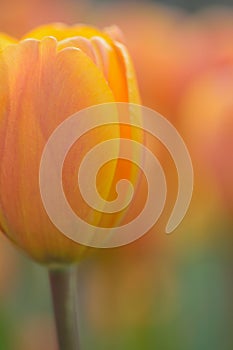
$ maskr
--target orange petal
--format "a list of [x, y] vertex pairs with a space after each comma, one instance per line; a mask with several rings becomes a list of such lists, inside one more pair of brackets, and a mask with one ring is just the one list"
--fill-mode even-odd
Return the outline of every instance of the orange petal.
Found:
[[[110, 44], [101, 37], [95, 35], [92, 39], [87, 39], [79, 37], [71, 38], [61, 41], [58, 45], [60, 48], [74, 46], [80, 48], [89, 56], [102, 72], [110, 87], [113, 92], [115, 100], [121, 102], [128, 102], [129, 95], [132, 102], [138, 103], [139, 101], [138, 95], [136, 94], [137, 88], [136, 82], [133, 81], [134, 77], [133, 68], [127, 52], [122, 44], [122, 53], [114, 43]], [[116, 183], [123, 178], [127, 178], [135, 184], [138, 180], [138, 170], [131, 164], [126, 162], [118, 161], [116, 164], [116, 170], [112, 188], [109, 194], [108, 200], [113, 200], [112, 196], [115, 192]], [[120, 129], [121, 137], [132, 138], [141, 141], [143, 137], [142, 132], [130, 127], [121, 126]], [[114, 216], [113, 221], [111, 217], [109, 217], [108, 223], [111, 222], [110, 226], [115, 224], [117, 216]], [[105, 226], [106, 221], [107, 221], [104, 215], [101, 221], [101, 225]], [[123, 216], [122, 214], [118, 218], [120, 222]], [[135, 94], [131, 94], [132, 90]], [[124, 116], [124, 122], [126, 116]]]
[[133, 66], [133, 64], [127, 49], [123, 44], [119, 42], [115, 42], [116, 51], [117, 51], [119, 59], [121, 59], [123, 63], [125, 75], [127, 79], [128, 91], [128, 101], [132, 103], [140, 103], [140, 98], [137, 81], [135, 72]]
[[89, 56], [92, 60], [99, 68], [102, 72], [110, 87], [113, 92], [116, 101], [123, 102], [128, 102], [128, 87], [127, 78], [125, 74], [125, 65], [122, 59], [118, 54], [114, 45], [109, 43], [100, 36], [95, 36], [90, 39], [79, 37], [74, 37], [63, 40], [58, 43], [58, 48], [60, 49], [70, 47], [75, 47], [79, 48]]
[[[57, 41], [53, 38], [45, 38], [40, 42], [34, 39], [22, 41], [18, 44], [7, 47], [0, 55], [0, 94], [1, 98], [0, 111], [0, 161], [1, 165], [0, 182], [1, 205], [0, 214], [6, 234], [33, 257], [42, 262], [69, 262], [80, 259], [84, 248], [70, 240], [60, 233], [50, 221], [42, 205], [39, 188], [39, 166], [43, 148], [49, 136], [60, 123], [75, 112], [92, 105], [114, 101], [113, 95], [101, 72], [87, 55], [80, 50], [73, 48], [57, 51]], [[88, 144], [83, 143], [76, 152], [77, 163], [88, 148]], [[109, 191], [114, 171], [113, 167], [109, 172], [105, 186], [105, 192]], [[100, 140], [104, 137], [96, 131], [93, 135], [94, 140]], [[72, 168], [72, 164], [68, 163], [68, 170]], [[69, 191], [69, 182], [65, 184]], [[115, 130], [112, 135], [116, 136]]]
[[116, 101], [123, 102], [128, 102], [128, 97], [127, 84], [128, 86], [127, 77], [125, 74], [125, 70], [121, 60], [116, 52], [114, 44], [111, 45], [99, 37], [92, 37], [91, 41], [94, 47], [96, 56], [97, 57], [97, 61], [100, 67], [104, 72], [109, 85], [113, 92], [115, 97]]

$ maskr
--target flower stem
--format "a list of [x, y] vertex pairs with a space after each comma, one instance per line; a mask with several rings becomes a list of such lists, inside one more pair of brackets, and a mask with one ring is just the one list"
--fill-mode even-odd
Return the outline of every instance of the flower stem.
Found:
[[59, 347], [60, 350], [80, 350], [78, 333], [77, 306], [76, 297], [77, 299], [76, 276], [76, 269], [72, 267], [68, 267], [63, 269], [49, 269], [49, 276], [51, 289], [55, 316], [56, 325]]

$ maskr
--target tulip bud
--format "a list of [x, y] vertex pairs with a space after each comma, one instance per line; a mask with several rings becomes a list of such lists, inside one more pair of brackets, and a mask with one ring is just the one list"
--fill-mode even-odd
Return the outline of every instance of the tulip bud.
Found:
[[[111, 102], [139, 102], [139, 97], [136, 82], [131, 62], [127, 50], [123, 44], [113, 40], [108, 34], [91, 27], [79, 26], [67, 27], [60, 24], [46, 26], [36, 29], [15, 44], [6, 45], [6, 40], [0, 37], [0, 41], [6, 47], [0, 53], [0, 162], [1, 166], [0, 179], [0, 223], [2, 231], [14, 242], [36, 260], [42, 263], [50, 264], [71, 263], [81, 259], [87, 248], [69, 239], [58, 230], [50, 220], [42, 203], [39, 186], [39, 169], [42, 153], [48, 139], [56, 128], [65, 120], [73, 114], [83, 109], [94, 105]], [[84, 205], [76, 190], [76, 173], [71, 176], [72, 172], [77, 170], [83, 155], [96, 143], [123, 133], [131, 133], [118, 127], [114, 129], [107, 126], [103, 131], [93, 130], [88, 136], [84, 136], [79, 145], [73, 150], [65, 165], [64, 176], [64, 189], [74, 209], [83, 215], [83, 220], [94, 216], [94, 225], [105, 221], [99, 212], [90, 213], [90, 208]], [[107, 199], [112, 195], [118, 164], [113, 162], [112, 166], [106, 167], [103, 179], [99, 181], [103, 196]], [[129, 174], [134, 173], [127, 163], [123, 171]]]

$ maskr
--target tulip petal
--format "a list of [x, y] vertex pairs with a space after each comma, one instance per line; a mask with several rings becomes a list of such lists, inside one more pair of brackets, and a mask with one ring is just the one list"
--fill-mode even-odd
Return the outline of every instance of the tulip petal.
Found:
[[91, 43], [89, 39], [81, 37], [82, 36], [76, 36], [78, 37], [74, 37], [68, 38], [58, 42], [58, 49], [61, 50], [65, 48], [76, 47], [74, 48], [78, 48], [84, 52], [95, 64], [95, 56], [93, 48]]
[[[90, 39], [81, 38], [81, 37], [70, 38], [59, 42], [58, 47], [61, 48], [73, 46], [80, 48], [90, 57], [103, 73], [103, 75], [107, 81], [114, 95], [115, 100], [121, 102], [128, 102], [129, 95], [131, 98], [131, 102], [139, 102], [138, 96], [131, 94], [131, 92], [137, 89], [136, 83], [133, 82], [133, 71], [132, 64], [129, 58], [126, 50], [122, 46], [122, 53], [114, 43], [111, 44], [105, 41], [102, 37], [95, 36]], [[139, 180], [139, 174], [138, 169], [133, 166], [132, 164], [118, 160], [116, 164], [116, 170], [111, 190], [107, 199], [110, 200], [114, 199], [115, 189], [117, 182], [123, 178], [129, 179], [135, 187]], [[122, 138], [136, 139], [140, 142], [143, 138], [142, 132], [137, 130], [133, 127], [131, 128], [121, 125], [120, 132]], [[117, 223], [121, 222], [124, 216], [122, 212], [120, 215], [108, 216], [108, 221], [106, 216], [103, 216], [101, 222], [101, 226], [106, 226], [106, 221], [112, 227]], [[126, 114], [121, 122], [125, 122]], [[130, 120], [130, 115], [128, 115], [128, 119]], [[128, 75], [130, 79], [128, 82]], [[134, 151], [132, 148], [132, 154]]]
[[116, 51], [117, 51], [119, 59], [121, 59], [123, 63], [125, 72], [125, 76], [127, 77], [128, 89], [128, 101], [133, 103], [137, 103], [140, 104], [140, 99], [135, 71], [134, 72], [133, 64], [127, 49], [126, 48], [123, 44], [119, 42], [115, 42]]
[[102, 38], [98, 36], [94, 36], [93, 38], [89, 39], [78, 37], [69, 38], [61, 41], [57, 44], [59, 49], [70, 47], [75, 47], [79, 48], [89, 56], [92, 60], [99, 68], [103, 73], [104, 78], [106, 79], [114, 95], [115, 100], [121, 102], [128, 102], [128, 86], [126, 77], [125, 72], [125, 66], [123, 61], [119, 58], [114, 45], [111, 45]]
[[[58, 262], [79, 260], [84, 248], [70, 240], [60, 233], [50, 221], [42, 205], [39, 188], [39, 166], [43, 148], [48, 138], [57, 126], [69, 116], [82, 109], [92, 105], [114, 101], [114, 97], [102, 73], [87, 55], [80, 50], [73, 48], [57, 50], [57, 43], [55, 39], [49, 37], [39, 41], [32, 39], [23, 41], [18, 44], [8, 46], [0, 54], [0, 94], [1, 98], [0, 111], [0, 161], [1, 165], [0, 182], [0, 193], [1, 199], [0, 218], [4, 218], [3, 223], [6, 234], [38, 261], [45, 262], [53, 261]], [[115, 171], [112, 167], [108, 173], [104, 191], [107, 197]], [[87, 144], [83, 143], [81, 148], [74, 152], [74, 156], [78, 156], [77, 163], [88, 148], [88, 139], [86, 139]], [[104, 139], [105, 135], [96, 131], [93, 135], [93, 139], [99, 141]], [[112, 132], [108, 130], [109, 136], [116, 136], [116, 131]], [[68, 162], [67, 174], [72, 168], [72, 164]], [[69, 188], [69, 183], [65, 185]]]
[[106, 40], [110, 42], [112, 41], [108, 35], [102, 32], [96, 28], [84, 25], [81, 24], [72, 26], [68, 26], [62, 23], [52, 23], [54, 24], [45, 25], [38, 27], [25, 35], [24, 35], [23, 39], [28, 38], [32, 38], [40, 40], [49, 35], [50, 36], [54, 36], [58, 41], [73, 37], [80, 36], [81, 36], [88, 39], [94, 36], [100, 36], [104, 38]]
[[127, 78], [125, 74], [125, 70], [121, 60], [119, 60], [118, 55], [115, 49], [115, 45], [113, 43], [112, 45], [108, 43], [100, 37], [93, 37], [91, 40], [95, 52], [97, 63], [103, 71], [111, 89], [113, 91], [116, 101], [123, 102], [128, 102], [128, 97], [127, 84], [128, 86]]
[[16, 43], [16, 40], [15, 39], [11, 37], [6, 35], [7, 34], [0, 33], [0, 51], [6, 47], [7, 46], [11, 44]]

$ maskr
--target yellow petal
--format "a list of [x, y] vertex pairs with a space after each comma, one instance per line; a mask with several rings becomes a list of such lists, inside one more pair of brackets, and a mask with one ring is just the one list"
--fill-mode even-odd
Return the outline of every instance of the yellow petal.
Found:
[[24, 35], [23, 39], [27, 38], [31, 38], [38, 39], [40, 40], [46, 36], [54, 36], [58, 41], [63, 40], [67, 38], [79, 36], [86, 38], [90, 38], [94, 36], [100, 36], [104, 38], [108, 41], [111, 42], [111, 41], [110, 37], [106, 34], [97, 29], [97, 28], [80, 24], [72, 26], [68, 26], [62, 23], [53, 23], [55, 24], [44, 25], [36, 28], [30, 32]]
[[0, 51], [6, 47], [7, 46], [13, 43], [16, 43], [16, 39], [15, 39], [11, 37], [6, 35], [7, 34], [1, 33], [0, 34]]

